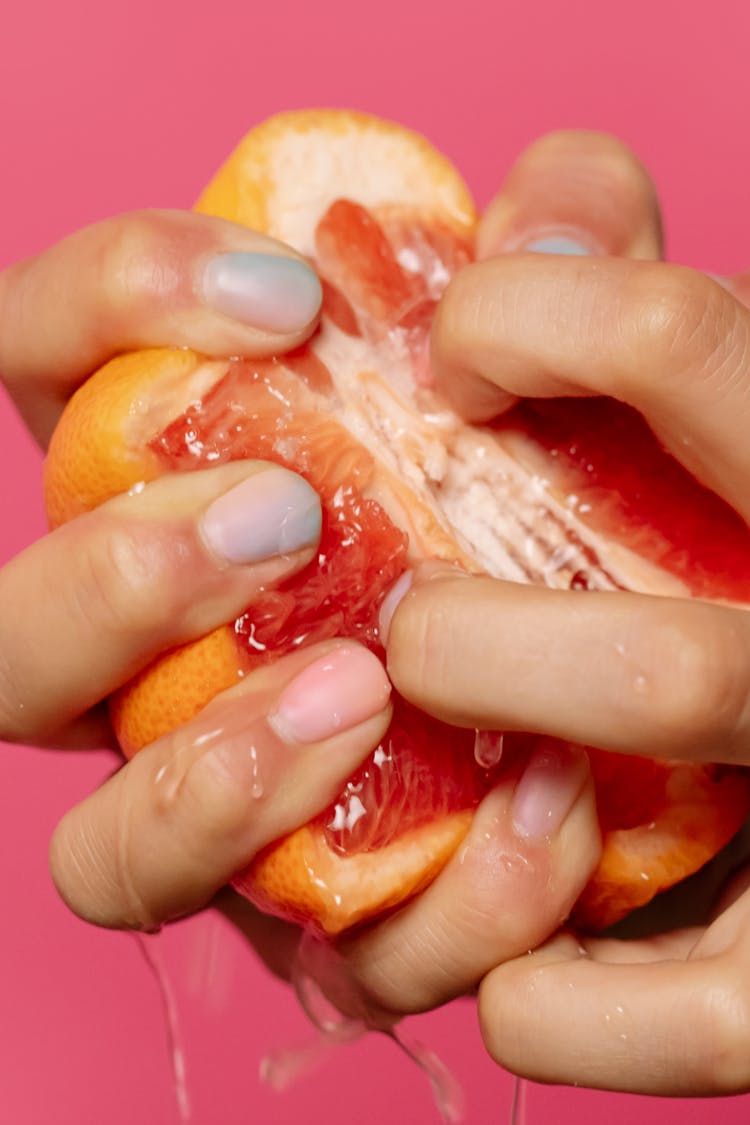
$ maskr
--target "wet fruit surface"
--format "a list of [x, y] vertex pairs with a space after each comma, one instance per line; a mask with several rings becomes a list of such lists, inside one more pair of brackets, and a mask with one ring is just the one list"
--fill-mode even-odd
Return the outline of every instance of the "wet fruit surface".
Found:
[[641, 417], [633, 410], [609, 399], [564, 399], [524, 403], [496, 427], [517, 429], [530, 436], [555, 459], [556, 483], [564, 490], [579, 518], [682, 580], [693, 595], [750, 602], [750, 530], [723, 501], [692, 479], [672, 457], [663, 450]]

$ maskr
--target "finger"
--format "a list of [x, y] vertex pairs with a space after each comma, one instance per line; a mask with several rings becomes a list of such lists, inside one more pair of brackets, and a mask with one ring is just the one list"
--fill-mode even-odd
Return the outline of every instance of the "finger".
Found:
[[265, 236], [218, 218], [171, 211], [148, 211], [112, 218], [76, 233], [37, 257], [18, 263], [0, 275], [0, 375], [35, 429], [49, 432], [62, 402], [96, 367], [120, 351], [154, 345], [186, 345], [215, 356], [276, 354], [297, 346], [313, 329], [322, 300], [318, 278], [291, 249]]
[[51, 849], [51, 871], [62, 897], [75, 912], [87, 920], [109, 927], [149, 928], [204, 906], [261, 848], [310, 819], [333, 800], [343, 782], [380, 740], [390, 720], [390, 685], [378, 658], [354, 644], [317, 645], [249, 674], [239, 686], [213, 701], [197, 719], [142, 751], [99, 790], [65, 816], [55, 832]]
[[481, 976], [497, 964], [534, 948], [565, 920], [599, 859], [600, 837], [586, 755], [582, 751], [541, 740], [520, 777], [515, 772], [492, 791], [478, 809], [467, 840], [435, 882], [410, 905], [370, 931], [338, 945], [350, 977], [368, 1003], [397, 1012], [415, 1012], [435, 1007], [475, 987]]
[[433, 327], [433, 365], [439, 386], [467, 417], [485, 420], [507, 406], [507, 394], [539, 398], [569, 395], [607, 395], [625, 402], [643, 414], [663, 443], [698, 479], [728, 500], [745, 518], [750, 518], [747, 480], [750, 475], [750, 444], [745, 440], [750, 417], [750, 315], [726, 289], [704, 275], [680, 267], [610, 258], [594, 260], [531, 256], [505, 256], [471, 266], [454, 277], [440, 306]]
[[479, 991], [479, 1017], [485, 1043], [494, 1060], [516, 1073], [550, 1083], [573, 1083], [596, 1088], [666, 1095], [717, 1095], [741, 1092], [750, 1085], [750, 1018], [743, 969], [728, 956], [634, 964], [601, 962], [595, 941], [586, 950], [570, 934], [557, 937], [533, 954], [498, 967], [486, 977]]
[[659, 258], [663, 252], [662, 225], [656, 189], [644, 167], [627, 146], [608, 134], [582, 130], [553, 132], [536, 141], [522, 154], [480, 222], [477, 238], [478, 257], [485, 258], [504, 252], [528, 249], [549, 253], [606, 254], [637, 258]]
[[619, 752], [731, 762], [750, 761], [750, 616], [744, 611], [697, 601], [614, 592], [575, 593], [507, 583], [487, 577], [432, 577], [425, 582], [416, 578], [392, 616], [388, 633], [388, 670], [395, 687], [411, 702], [453, 725], [505, 730], [532, 731]]
[[8, 742], [45, 739], [125, 682], [160, 652], [200, 636], [237, 616], [261, 589], [286, 577], [309, 563], [320, 533], [321, 513], [318, 495], [296, 473], [260, 462], [242, 462], [200, 472], [161, 478], [138, 494], [119, 497], [65, 525], [20, 553], [0, 573], [0, 736]]

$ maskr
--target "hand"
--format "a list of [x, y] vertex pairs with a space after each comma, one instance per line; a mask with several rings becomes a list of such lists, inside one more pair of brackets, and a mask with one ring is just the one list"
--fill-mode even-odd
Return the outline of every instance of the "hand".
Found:
[[[100, 701], [164, 650], [204, 634], [240, 613], [261, 587], [276, 583], [304, 566], [314, 554], [320, 527], [319, 498], [300, 477], [272, 465], [245, 463], [156, 481], [134, 495], [121, 496], [51, 533], [0, 570], [0, 738], [63, 747], [110, 746], [113, 737]], [[388, 684], [377, 660], [352, 645], [312, 649], [250, 676], [191, 724], [149, 748], [64, 819], [52, 843], [52, 872], [63, 895], [79, 914], [105, 925], [148, 927], [201, 906], [264, 844], [310, 818], [333, 797], [345, 778], [378, 741], [388, 719]], [[297, 346], [313, 329], [321, 300], [317, 278], [283, 246], [232, 224], [195, 215], [155, 212], [115, 219], [83, 231], [36, 258], [0, 274], [0, 368], [5, 384], [40, 441], [45, 441], [68, 397], [96, 366], [120, 350], [153, 344], [184, 344], [217, 354], [269, 355]], [[324, 653], [331, 664], [314, 729], [279, 725], [271, 716], [282, 715], [299, 676], [311, 677]], [[335, 735], [325, 727], [325, 706], [340, 711], [339, 691], [347, 705], [348, 729]]]
[[[518, 396], [611, 395], [638, 409], [671, 452], [699, 479], [750, 519], [750, 449], [746, 435], [750, 398], [750, 315], [740, 300], [750, 295], [748, 274], [723, 285], [692, 270], [622, 255], [654, 259], [661, 253], [660, 221], [653, 188], [638, 164], [613, 141], [585, 133], [549, 137], [526, 153], [484, 220], [479, 242], [483, 260], [456, 277], [443, 300], [433, 331], [433, 362], [440, 387], [466, 417], [481, 421], [501, 412]], [[628, 754], [647, 748], [655, 756], [750, 764], [750, 616], [740, 608], [622, 593], [578, 595], [471, 578], [417, 579], [392, 618], [388, 668], [395, 686], [410, 699], [448, 722], [513, 730], [527, 729]], [[745, 969], [750, 949], [750, 896], [747, 870], [728, 891], [717, 915], [703, 924], [636, 941], [582, 939], [563, 931], [533, 953], [510, 960], [487, 974], [479, 991], [480, 1020], [489, 1051], [504, 1067], [538, 1080], [662, 1094], [725, 1094], [750, 1089], [750, 990]], [[567, 788], [550, 784], [536, 793], [560, 818], [568, 803]], [[565, 256], [505, 253], [530, 247], [569, 251]], [[561, 233], [575, 245], [546, 240]], [[460, 917], [464, 888], [452, 913]]]

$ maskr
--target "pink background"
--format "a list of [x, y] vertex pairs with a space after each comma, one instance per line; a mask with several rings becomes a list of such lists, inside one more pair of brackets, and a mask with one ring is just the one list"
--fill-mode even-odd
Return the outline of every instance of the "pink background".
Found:
[[[456, 4], [381, 0], [368, 6], [345, 0], [212, 1], [204, 6], [169, 0], [135, 0], [118, 5], [86, 0], [25, 0], [6, 13], [0, 34], [0, 266], [42, 248], [71, 229], [115, 212], [148, 205], [188, 206], [209, 174], [248, 127], [276, 109], [324, 104], [352, 106], [397, 118], [427, 134], [457, 161], [484, 202], [519, 149], [540, 133], [561, 126], [590, 126], [614, 131], [631, 143], [652, 169], [665, 202], [671, 257], [722, 273], [747, 265], [750, 73], [746, 55], [750, 18], [747, 0], [676, 5], [658, 0], [631, 0], [626, 4], [548, 0], [462, 0]], [[0, 1120], [19, 1125], [177, 1121], [157, 990], [132, 937], [95, 931], [69, 917], [56, 899], [46, 872], [46, 843], [56, 819], [112, 767], [107, 756], [63, 756], [4, 746], [0, 758], [0, 884], [5, 896], [0, 939]], [[290, 994], [258, 969], [239, 941], [214, 918], [183, 923], [160, 940], [181, 1013], [195, 1120], [200, 1125], [309, 1121], [338, 1125], [387, 1120], [423, 1125], [438, 1120], [423, 1079], [388, 1043], [373, 1040], [344, 1050], [317, 1075], [280, 1097], [260, 1085], [257, 1066], [266, 1047], [299, 1041], [309, 1034]], [[535, 1087], [529, 1094], [529, 1122], [699, 1122], [746, 1122], [750, 1101], [668, 1102]], [[416, 1030], [451, 1063], [467, 1090], [472, 1125], [496, 1125], [508, 1120], [511, 1083], [484, 1056], [468, 1001], [416, 1022]], [[38, 456], [5, 401], [0, 399], [0, 562], [42, 532]]]

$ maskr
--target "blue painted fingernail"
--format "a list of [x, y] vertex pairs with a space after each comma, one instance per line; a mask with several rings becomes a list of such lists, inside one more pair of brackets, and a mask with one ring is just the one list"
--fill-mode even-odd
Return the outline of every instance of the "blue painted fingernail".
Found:
[[588, 256], [591, 252], [588, 247], [572, 238], [560, 235], [539, 238], [526, 244], [524, 249], [531, 252], [556, 255], [581, 256]]
[[279, 255], [245, 252], [231, 252], [214, 257], [205, 267], [201, 287], [204, 302], [218, 312], [249, 325], [272, 332], [296, 332], [307, 326], [319, 312], [322, 298], [321, 285], [315, 273], [302, 261]]
[[317, 542], [321, 529], [321, 509], [319, 497], [308, 483], [298, 475], [277, 465], [248, 477], [212, 502], [202, 517], [202, 531], [211, 548], [216, 554], [233, 563], [250, 563], [292, 553]]

